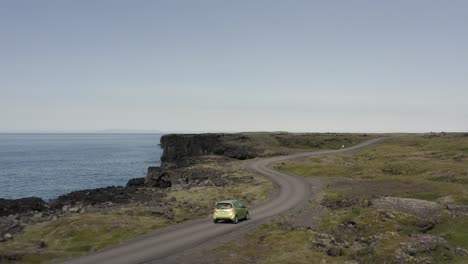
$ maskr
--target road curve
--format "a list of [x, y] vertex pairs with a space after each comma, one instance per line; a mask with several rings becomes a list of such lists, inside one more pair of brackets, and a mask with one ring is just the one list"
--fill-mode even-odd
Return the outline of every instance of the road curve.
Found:
[[86, 256], [66, 261], [65, 263], [76, 264], [93, 263], [107, 263], [118, 264], [158, 262], [158, 261], [197, 246], [202, 243], [229, 233], [243, 226], [254, 224], [273, 216], [287, 211], [308, 200], [310, 193], [310, 186], [303, 177], [291, 175], [277, 171], [271, 168], [272, 163], [308, 157], [354, 152], [383, 140], [385, 138], [376, 138], [351, 147], [337, 150], [331, 150], [312, 152], [307, 152], [284, 156], [280, 156], [263, 159], [253, 160], [247, 164], [247, 168], [263, 175], [273, 181], [278, 188], [276, 195], [269, 201], [261, 205], [250, 210], [251, 219], [247, 221], [243, 221], [236, 225], [228, 224], [213, 224], [211, 220], [205, 219], [183, 223], [158, 230], [123, 244]]

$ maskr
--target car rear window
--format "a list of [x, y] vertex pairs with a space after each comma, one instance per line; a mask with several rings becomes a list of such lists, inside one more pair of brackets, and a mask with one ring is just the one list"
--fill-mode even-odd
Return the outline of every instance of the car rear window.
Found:
[[218, 203], [217, 205], [217, 209], [228, 209], [232, 208], [232, 205], [229, 203]]

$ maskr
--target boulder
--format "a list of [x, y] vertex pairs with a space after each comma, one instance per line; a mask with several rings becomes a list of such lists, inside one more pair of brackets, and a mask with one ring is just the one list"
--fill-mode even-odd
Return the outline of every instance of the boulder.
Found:
[[160, 167], [150, 167], [149, 166], [147, 175], [144, 179], [144, 182], [145, 186], [151, 187], [164, 188], [169, 188], [172, 186], [172, 182], [171, 182], [168, 174]]
[[175, 216], [175, 215], [172, 209], [171, 208], [163, 207], [156, 207], [151, 210], [151, 214], [162, 217], [166, 218], [170, 220], [173, 220]]
[[41, 240], [37, 241], [34, 241], [37, 247], [40, 248], [47, 248], [48, 245], [47, 245], [45, 241]]
[[37, 211], [39, 212], [47, 210], [47, 205], [41, 198], [35, 197], [27, 197], [29, 198], [13, 199], [4, 199], [0, 198], [0, 216], [7, 216], [13, 214], [23, 213], [33, 211]]
[[6, 240], [12, 237], [10, 236], [16, 234], [23, 230], [23, 225], [22, 227], [21, 222], [19, 219], [12, 217], [2, 217], [4, 218], [0, 218], [0, 241]]
[[443, 212], [444, 206], [437, 203], [424, 200], [416, 199], [405, 198], [395, 197], [382, 197], [372, 201], [372, 205], [377, 208], [387, 210], [392, 210], [397, 211], [416, 216], [422, 218], [431, 218], [436, 216]]
[[411, 240], [408, 242], [404, 242], [400, 243], [400, 247], [404, 253], [413, 256], [419, 254], [426, 253], [430, 253], [434, 251], [439, 247], [441, 247], [444, 249], [450, 249], [449, 245], [448, 245], [447, 241], [442, 238], [436, 236], [424, 234], [419, 234], [411, 237]]
[[457, 247], [454, 249], [454, 253], [459, 256], [468, 256], [468, 250], [461, 247]]
[[12, 254], [0, 254], [0, 262], [6, 261], [4, 262], [11, 261], [20, 261], [22, 259], [23, 255], [15, 253], [10, 253]]
[[143, 177], [139, 178], [135, 178], [131, 179], [127, 182], [126, 187], [143, 187], [145, 184], [145, 178]]
[[466, 205], [446, 205], [446, 209], [450, 211], [449, 212], [455, 215], [468, 215], [468, 206]]
[[326, 255], [333, 256], [341, 256], [342, 254], [342, 249], [338, 247], [333, 247], [329, 249], [328, 249], [326, 253], [328, 254]]
[[78, 207], [71, 207], [68, 211], [72, 213], [76, 213], [80, 211], [80, 208]]
[[351, 199], [333, 200], [323, 200], [321, 203], [321, 205], [333, 210], [342, 208], [351, 207], [359, 204], [359, 199], [355, 198], [349, 198]]
[[338, 244], [334, 236], [324, 233], [318, 233], [313, 240], [313, 244], [317, 247], [323, 249], [326, 251], [331, 248]]

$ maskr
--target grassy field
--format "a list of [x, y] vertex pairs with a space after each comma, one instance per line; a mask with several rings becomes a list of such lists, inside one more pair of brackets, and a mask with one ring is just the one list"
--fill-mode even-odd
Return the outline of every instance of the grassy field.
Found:
[[237, 264], [246, 263], [266, 263], [270, 264], [279, 263], [343, 263], [345, 257], [331, 257], [323, 254], [319, 251], [312, 248], [312, 241], [316, 233], [309, 230], [293, 230], [288, 227], [278, 223], [264, 225], [257, 231], [241, 241], [230, 243], [214, 250], [214, 254], [218, 254], [223, 263]]
[[[309, 159], [302, 162], [296, 162], [276, 164], [276, 169], [308, 177], [325, 177], [346, 179], [382, 187], [393, 186], [399, 188], [386, 188], [385, 195], [397, 195], [403, 197], [416, 198], [434, 201], [444, 198], [452, 203], [468, 205], [468, 136], [464, 134], [431, 134], [423, 136], [417, 135], [387, 139], [384, 143], [351, 155], [346, 154]], [[375, 193], [365, 191], [369, 188], [363, 188], [361, 195], [372, 195]]]
[[[275, 168], [286, 172], [309, 177], [320, 177], [328, 182], [320, 197], [321, 203], [328, 208], [328, 212], [320, 221], [320, 226], [314, 230], [292, 228], [285, 223], [265, 225], [242, 241], [234, 242], [214, 250], [223, 263], [422, 263], [467, 263], [468, 258], [456, 253], [456, 247], [468, 248], [468, 215], [455, 216], [447, 212], [427, 219], [396, 211], [379, 209], [370, 205], [370, 200], [385, 196], [394, 196], [420, 199], [445, 204], [468, 205], [468, 134], [443, 134], [411, 135], [391, 138], [380, 144], [357, 153], [323, 157], [276, 164]], [[325, 248], [319, 243], [325, 240], [329, 244]], [[336, 250], [330, 255], [330, 248]]]
[[108, 246], [118, 244], [130, 239], [134, 238], [151, 230], [166, 226], [171, 223], [166, 219], [152, 216], [132, 216], [128, 215], [129, 207], [127, 209], [105, 214], [97, 213], [87, 213], [61, 218], [56, 220], [29, 226], [19, 235], [13, 240], [3, 243], [0, 250], [0, 254], [16, 254], [22, 257], [20, 262], [29, 263], [43, 263], [81, 255], [87, 252], [94, 252]]
[[[272, 183], [262, 177], [256, 177], [253, 179], [244, 181], [243, 183], [235, 185], [229, 188], [219, 187], [193, 187], [188, 189], [173, 191], [168, 194], [168, 198], [175, 198], [180, 204], [190, 205], [189, 207], [179, 206], [176, 209], [177, 212], [186, 212], [179, 214], [182, 216], [180, 217], [193, 218], [193, 216], [202, 217], [212, 214], [215, 203], [219, 201], [233, 199], [240, 199], [249, 207], [265, 202], [269, 197], [273, 187]], [[195, 208], [195, 211], [190, 212], [186, 209], [191, 208]]]
[[230, 136], [223, 139], [228, 144], [239, 146], [244, 146], [248, 148], [254, 148], [260, 151], [259, 156], [269, 156], [281, 154], [287, 154], [301, 151], [305, 151], [329, 149], [339, 149], [344, 145], [345, 147], [355, 145], [364, 141], [383, 135], [371, 134], [343, 133], [298, 133], [276, 132], [243, 132], [245, 133], [230, 134]]
[[[119, 244], [156, 229], [189, 220], [206, 217], [210, 214], [216, 201], [228, 199], [240, 199], [250, 206], [254, 206], [267, 200], [273, 188], [272, 183], [264, 178], [242, 170], [240, 166], [234, 160], [227, 163], [212, 162], [201, 158], [199, 163], [194, 167], [209, 169], [223, 172], [233, 184], [223, 187], [209, 186], [197, 186], [169, 191], [164, 199], [166, 209], [170, 209], [173, 218], [169, 218], [154, 213], [154, 207], [137, 204], [132, 204], [67, 216], [54, 220], [28, 226], [23, 232], [10, 241], [1, 244], [0, 255], [18, 256], [22, 262], [35, 263], [41, 263], [64, 259], [94, 252], [112, 245]], [[354, 134], [336, 134], [332, 133], [318, 134], [295, 134], [278, 132], [280, 133], [240, 133], [238, 137], [230, 137], [231, 144], [253, 146], [264, 150], [265, 156], [315, 149], [336, 149], [344, 145], [353, 145], [369, 139], [376, 135]]]
[[[322, 194], [323, 203], [332, 203], [353, 199], [359, 201], [351, 206], [330, 209], [328, 215], [322, 218], [318, 230], [296, 229], [281, 223], [267, 224], [243, 241], [231, 243], [215, 251], [227, 263], [243, 263], [251, 261], [262, 263], [308, 263], [320, 261], [326, 263], [375, 263], [384, 261], [397, 251], [401, 243], [412, 242], [409, 234], [421, 233], [419, 220], [412, 216], [396, 212], [390, 212], [362, 205], [363, 201], [383, 196], [396, 196], [422, 199], [445, 204], [468, 205], [468, 136], [464, 134], [429, 134], [396, 137], [357, 153], [323, 157], [294, 162], [275, 164], [276, 169], [308, 177], [323, 177], [330, 180]], [[124, 242], [155, 229], [192, 219], [207, 217], [212, 211], [214, 203], [219, 200], [239, 198], [252, 207], [267, 200], [274, 186], [268, 180], [241, 170], [239, 165], [231, 164], [225, 168], [233, 184], [224, 187], [208, 186], [198, 186], [168, 191], [163, 203], [174, 213], [172, 218], [155, 215], [151, 207], [139, 205], [126, 205], [95, 212], [87, 212], [29, 226], [13, 240], [1, 244], [0, 253], [21, 256], [23, 262], [42, 263], [82, 255]], [[287, 153], [315, 149], [335, 149], [359, 143], [379, 135], [347, 134], [304, 134], [300, 135], [285, 133], [242, 133], [250, 138], [246, 144], [257, 144], [264, 147], [271, 154], [282, 152]], [[468, 247], [467, 216], [454, 217], [444, 214], [427, 234], [442, 237], [452, 245]], [[327, 233], [340, 241], [340, 255], [330, 256], [314, 243], [316, 237]], [[438, 250], [429, 255], [438, 262], [462, 263], [466, 260], [448, 251]], [[369, 251], [356, 241], [370, 239], [377, 236], [380, 241]], [[353, 222], [352, 229], [343, 228]], [[215, 166], [211, 163], [199, 166]]]
[[[225, 263], [233, 264], [242, 263], [398, 263], [395, 257], [403, 244], [413, 245], [411, 234], [418, 234], [424, 235], [418, 228], [418, 221], [415, 217], [395, 212], [391, 213], [370, 208], [355, 207], [337, 210], [323, 219], [319, 230], [295, 229], [279, 223], [267, 224], [241, 241], [233, 242], [215, 249], [214, 253]], [[464, 217], [454, 220], [450, 220], [439, 225], [428, 233], [446, 239], [450, 245], [466, 245], [466, 227], [468, 218]], [[445, 248], [439, 246], [436, 250], [429, 252], [419, 252], [413, 255], [411, 260], [403, 263], [466, 263], [467, 257], [460, 256]], [[339, 248], [339, 254], [332, 256], [317, 243], [317, 237], [323, 237], [323, 234], [329, 234], [333, 237], [332, 248]], [[352, 227], [347, 227], [345, 223], [353, 223]], [[423, 262], [429, 258], [432, 262]]]
[[75, 214], [54, 220], [29, 226], [19, 235], [15, 239], [1, 244], [0, 255], [16, 255], [21, 256], [21, 262], [32, 263], [46, 263], [91, 253], [113, 245], [119, 244], [156, 229], [190, 220], [207, 217], [211, 214], [216, 201], [235, 198], [241, 199], [251, 206], [261, 203], [267, 200], [273, 187], [271, 183], [262, 177], [245, 172], [239, 172], [236, 176], [245, 183], [224, 187], [206, 186], [170, 191], [165, 198], [166, 209], [174, 213], [172, 220], [154, 213], [154, 208], [150, 206], [136, 205], [126, 205], [90, 213]]

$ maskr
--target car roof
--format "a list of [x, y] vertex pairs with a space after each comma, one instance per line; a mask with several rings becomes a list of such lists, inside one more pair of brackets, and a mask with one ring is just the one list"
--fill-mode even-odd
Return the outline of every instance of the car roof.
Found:
[[238, 200], [223, 200], [225, 201], [221, 201], [217, 202], [217, 204], [222, 203], [229, 203], [238, 202]]

